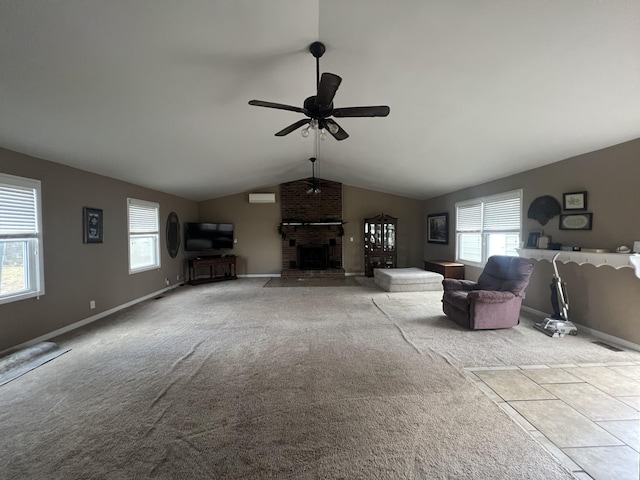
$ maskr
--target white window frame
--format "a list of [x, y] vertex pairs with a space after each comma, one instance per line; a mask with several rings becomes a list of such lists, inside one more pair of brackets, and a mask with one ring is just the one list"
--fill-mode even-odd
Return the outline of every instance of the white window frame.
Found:
[[[0, 196], [0, 216], [5, 212], [6, 216], [4, 221], [0, 220], [0, 242], [17, 241], [25, 241], [26, 251], [25, 259], [26, 267], [26, 288], [18, 292], [4, 295], [0, 292], [0, 304], [12, 302], [44, 295], [45, 291], [44, 284], [44, 272], [42, 220], [41, 184], [40, 180], [26, 178], [0, 173], [0, 186], [5, 187], [31, 190], [34, 196], [33, 201], [32, 221], [27, 226], [9, 222], [12, 214], [20, 215], [19, 208], [14, 209], [15, 205], [3, 202]], [[21, 208], [28, 207], [24, 203]]]
[[[487, 239], [490, 234], [518, 234], [518, 248], [522, 238], [522, 208], [523, 190], [519, 189], [502, 193], [456, 202], [455, 206], [456, 212], [456, 226], [455, 230], [456, 238], [456, 261], [468, 265], [483, 268], [489, 258], [489, 247]], [[486, 229], [485, 224], [486, 222], [484, 217], [486, 205], [496, 202], [516, 199], [519, 201], [518, 223], [517, 228], [513, 227], [502, 230]], [[472, 233], [479, 234], [481, 239], [481, 262], [475, 262], [471, 260], [460, 258], [460, 246], [461, 248], [460, 236], [465, 233]], [[462, 207], [471, 207], [474, 206], [479, 206], [480, 210], [480, 216], [477, 220], [478, 228], [471, 230], [461, 230], [459, 224], [460, 215], [458, 210]]]
[[[132, 198], [127, 198], [127, 221], [128, 243], [128, 258], [129, 274], [133, 274], [161, 268], [160, 241], [160, 207], [158, 203]], [[151, 237], [155, 239], [155, 248], [153, 254], [155, 261], [146, 265], [132, 268], [132, 254], [131, 249], [132, 239], [142, 237]], [[131, 210], [136, 207], [141, 207], [147, 209], [151, 209], [155, 210], [155, 225], [151, 225], [146, 229], [137, 228], [132, 233], [132, 227]]]

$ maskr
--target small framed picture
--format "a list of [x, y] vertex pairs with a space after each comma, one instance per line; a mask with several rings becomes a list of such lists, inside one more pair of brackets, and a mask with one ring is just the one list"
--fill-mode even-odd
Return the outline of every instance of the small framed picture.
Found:
[[439, 244], [448, 245], [449, 241], [449, 230], [448, 213], [440, 213], [438, 214], [432, 214], [427, 216], [427, 242]]
[[84, 243], [103, 243], [103, 210], [94, 208], [83, 207], [83, 219]]
[[526, 248], [538, 248], [538, 243], [539, 239], [542, 234], [542, 232], [538, 231], [531, 231], [533, 232], [529, 232], [527, 241], [526, 246]]
[[578, 214], [560, 214], [559, 228], [562, 230], [592, 230], [592, 213], [582, 213]]
[[577, 192], [563, 193], [563, 210], [587, 210], [587, 194], [586, 190], [581, 192]]

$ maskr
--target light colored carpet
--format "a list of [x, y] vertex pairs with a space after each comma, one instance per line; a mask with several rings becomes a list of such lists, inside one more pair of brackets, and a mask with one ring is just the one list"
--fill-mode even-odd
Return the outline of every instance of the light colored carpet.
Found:
[[346, 277], [332, 278], [300, 278], [278, 277], [274, 277], [268, 280], [264, 286], [269, 288], [274, 287], [330, 287], [353, 286], [359, 286], [359, 284], [355, 277], [351, 276], [344, 276]]
[[364, 278], [359, 288], [263, 288], [264, 279], [243, 279], [178, 289], [159, 300], [149, 300], [56, 340], [73, 351], [0, 388], [0, 476], [4, 479], [119, 479], [142, 478], [179, 479], [250, 479], [273, 478], [310, 479], [570, 479], [574, 477], [466, 378], [460, 366], [538, 363], [547, 355], [556, 355], [560, 361], [606, 361], [639, 356], [636, 352], [613, 352], [591, 344], [587, 337], [552, 339], [525, 325], [498, 332], [466, 332], [441, 315], [438, 292], [386, 293]]
[[69, 349], [60, 348], [58, 345], [52, 342], [41, 342], [39, 343], [15, 352], [0, 358], [0, 386], [5, 384], [52, 360], [69, 351]]

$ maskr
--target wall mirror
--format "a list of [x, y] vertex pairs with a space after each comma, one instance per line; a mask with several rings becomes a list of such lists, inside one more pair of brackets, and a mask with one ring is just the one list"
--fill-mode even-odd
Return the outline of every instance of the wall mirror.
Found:
[[169, 255], [174, 259], [177, 255], [179, 250], [180, 244], [180, 226], [178, 217], [175, 212], [171, 212], [168, 217], [166, 227], [166, 235], [167, 247]]

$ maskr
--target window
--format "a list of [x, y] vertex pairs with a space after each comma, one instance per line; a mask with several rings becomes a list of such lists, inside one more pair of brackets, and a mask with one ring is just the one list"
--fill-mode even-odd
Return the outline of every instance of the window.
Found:
[[0, 304], [37, 296], [44, 295], [44, 285], [42, 243], [41, 197], [41, 181], [8, 175], [0, 174]]
[[160, 246], [159, 223], [159, 204], [131, 198], [128, 198], [128, 215], [129, 249], [129, 273], [132, 274], [160, 267]]
[[491, 255], [503, 255], [518, 256], [517, 252], [520, 242], [522, 189], [504, 193], [456, 203], [456, 260], [468, 264], [482, 267]]

